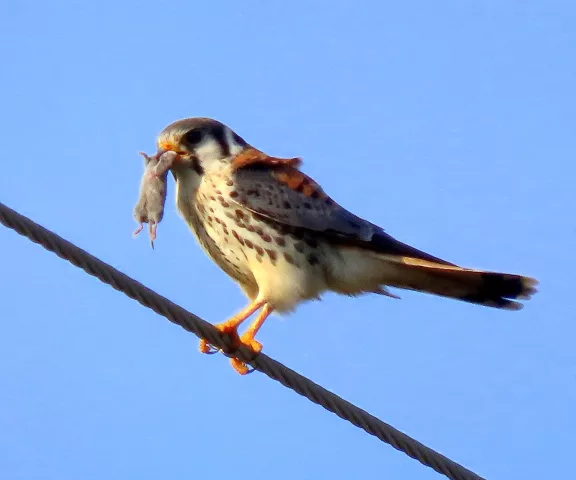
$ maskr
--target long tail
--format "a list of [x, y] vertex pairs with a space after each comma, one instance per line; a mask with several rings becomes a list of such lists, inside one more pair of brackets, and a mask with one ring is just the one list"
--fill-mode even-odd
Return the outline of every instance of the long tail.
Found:
[[538, 281], [533, 278], [513, 274], [467, 269], [455, 265], [439, 263], [416, 258], [391, 255], [383, 255], [379, 257], [386, 262], [386, 285], [404, 289], [414, 290], [456, 299], [463, 301], [501, 309], [518, 310], [524, 306], [513, 299], [528, 300], [537, 290]]

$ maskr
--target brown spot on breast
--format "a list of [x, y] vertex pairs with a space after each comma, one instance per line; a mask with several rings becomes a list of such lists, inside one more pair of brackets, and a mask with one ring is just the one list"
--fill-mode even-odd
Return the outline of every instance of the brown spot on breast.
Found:
[[284, 253], [284, 257], [288, 263], [293, 264], [295, 264], [293, 257], [289, 254], [288, 253]]
[[211, 213], [214, 213], [214, 210], [211, 206], [209, 209]]
[[252, 225], [250, 224], [246, 224], [248, 225], [244, 225], [244, 229], [245, 228], [250, 232], [255, 232], [256, 228]]
[[229, 178], [226, 182], [226, 185], [230, 187], [233, 186], [233, 181], [230, 179]]
[[216, 201], [216, 198], [213, 196], [208, 197], [211, 199], [209, 200]]
[[246, 246], [251, 249], [255, 246], [254, 245], [250, 240], [246, 239], [244, 241]]
[[215, 217], [215, 219], [216, 223], [220, 224], [223, 222], [217, 217]]
[[285, 246], [286, 244], [285, 239], [282, 237], [275, 237], [274, 239], [277, 244], [277, 245], [281, 246]]
[[217, 195], [222, 195], [222, 192], [221, 191], [217, 189], [216, 192]]
[[255, 245], [254, 248], [256, 251], [258, 255], [264, 255], [264, 249], [259, 246]]
[[256, 189], [250, 189], [246, 191], [246, 195], [250, 196], [259, 197], [260, 197], [260, 192]]
[[265, 234], [260, 235], [263, 241], [267, 242], [271, 242], [272, 238], [270, 235], [263, 233]]
[[207, 216], [207, 221], [210, 223], [212, 223], [213, 219], [212, 216]]
[[235, 230], [232, 230], [232, 234], [237, 241], [243, 246], [245, 245], [244, 241]]
[[235, 211], [236, 216], [240, 219], [243, 219], [245, 216], [244, 212], [241, 211], [243, 210], [237, 209]]
[[277, 254], [275, 251], [270, 249], [266, 249], [266, 252], [272, 261], [274, 265], [277, 259]]
[[261, 227], [257, 226], [256, 227], [255, 225], [254, 230], [258, 235], [262, 235], [263, 233], [263, 231]]
[[238, 192], [234, 191], [231, 191], [229, 194], [230, 197], [233, 198], [237, 198], [239, 196]]

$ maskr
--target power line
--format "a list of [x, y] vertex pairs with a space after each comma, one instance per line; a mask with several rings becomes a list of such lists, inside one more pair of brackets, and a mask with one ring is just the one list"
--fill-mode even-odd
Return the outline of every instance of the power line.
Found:
[[66, 240], [6, 206], [0, 202], [0, 223], [82, 269], [171, 321], [201, 338], [206, 338], [209, 343], [223, 350], [227, 356], [234, 356], [249, 364], [254, 368], [324, 408], [438, 472], [453, 480], [485, 480], [476, 474], [396, 429], [264, 354], [255, 355], [248, 347], [242, 346], [234, 352], [231, 338], [222, 334], [212, 325], [140, 283]]

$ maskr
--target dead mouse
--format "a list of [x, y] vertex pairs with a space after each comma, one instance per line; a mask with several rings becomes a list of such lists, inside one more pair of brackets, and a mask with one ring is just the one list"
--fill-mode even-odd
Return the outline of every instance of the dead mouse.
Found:
[[151, 245], [153, 249], [156, 238], [157, 225], [162, 221], [167, 193], [167, 174], [177, 156], [176, 152], [168, 151], [159, 156], [157, 155], [151, 157], [142, 152], [141, 154], [145, 160], [145, 170], [141, 183], [139, 200], [134, 210], [134, 217], [139, 224], [139, 228], [134, 232], [134, 236], [138, 235], [144, 228], [143, 224], [148, 222]]

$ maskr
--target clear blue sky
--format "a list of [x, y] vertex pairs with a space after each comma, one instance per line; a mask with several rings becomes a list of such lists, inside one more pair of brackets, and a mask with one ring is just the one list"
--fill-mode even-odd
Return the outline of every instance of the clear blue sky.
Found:
[[[212, 322], [222, 321], [245, 304], [243, 293], [203, 253], [175, 211], [173, 183], [155, 252], [144, 237], [132, 240], [133, 214], [142, 168], [138, 150], [153, 152], [156, 134], [170, 122], [188, 116], [211, 116], [228, 124], [251, 143], [275, 156], [303, 156], [305, 169], [338, 201], [406, 242], [463, 265], [535, 275], [541, 282], [541, 293], [520, 313], [503, 312], [410, 292], [400, 292], [402, 301], [375, 296], [352, 299], [330, 295], [284, 319], [273, 317], [259, 334], [266, 353], [489, 479], [561, 478], [573, 471], [573, 447], [576, 424], [575, 204], [576, 6], [573, 1], [502, 0], [377, 2], [327, 1], [122, 2], [36, 1], [4, 2], [0, 35], [0, 134], [3, 146], [0, 200]], [[222, 356], [200, 356], [197, 338], [13, 232], [0, 227], [0, 302], [0, 477], [12, 480], [186, 479], [230, 475], [240, 479], [348, 478], [437, 479], [437, 474], [258, 373], [242, 379]]]

